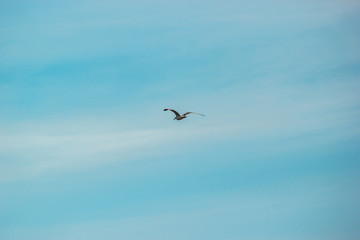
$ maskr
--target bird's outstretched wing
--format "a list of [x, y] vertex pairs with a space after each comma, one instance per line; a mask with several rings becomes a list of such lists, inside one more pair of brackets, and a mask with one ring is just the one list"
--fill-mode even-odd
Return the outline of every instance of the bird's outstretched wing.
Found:
[[176, 111], [172, 109], [164, 109], [164, 111], [168, 111], [169, 110], [173, 112], [176, 116], [180, 116], [180, 114]]
[[192, 113], [195, 114], [197, 114], [202, 116], [206, 116], [203, 114], [202, 114], [194, 112], [187, 112], [184, 114], [185, 116]]

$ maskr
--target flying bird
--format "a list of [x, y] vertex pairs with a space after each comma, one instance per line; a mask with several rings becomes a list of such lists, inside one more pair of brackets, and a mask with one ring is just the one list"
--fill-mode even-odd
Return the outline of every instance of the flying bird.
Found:
[[169, 110], [171, 111], [176, 115], [174, 119], [172, 120], [181, 120], [187, 117], [187, 115], [193, 113], [193, 114], [197, 114], [202, 116], [206, 116], [204, 115], [199, 113], [193, 112], [187, 112], [181, 115], [176, 111], [172, 109], [164, 109], [164, 111], [168, 111]]

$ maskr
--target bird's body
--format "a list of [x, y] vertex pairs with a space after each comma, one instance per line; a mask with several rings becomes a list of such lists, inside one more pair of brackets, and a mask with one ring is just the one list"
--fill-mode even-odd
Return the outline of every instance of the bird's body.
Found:
[[193, 112], [187, 112], [181, 115], [176, 111], [172, 109], [164, 109], [164, 111], [168, 111], [169, 110], [171, 111], [176, 115], [174, 119], [172, 120], [181, 120], [187, 117], [188, 114], [192, 113], [197, 114], [202, 116], [206, 116], [204, 115], [199, 113]]

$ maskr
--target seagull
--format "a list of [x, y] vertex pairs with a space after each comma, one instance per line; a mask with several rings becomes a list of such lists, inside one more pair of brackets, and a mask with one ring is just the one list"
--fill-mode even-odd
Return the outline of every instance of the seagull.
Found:
[[206, 116], [204, 115], [199, 113], [193, 112], [187, 112], [181, 115], [176, 111], [172, 109], [164, 109], [164, 111], [168, 111], [169, 110], [171, 111], [176, 115], [174, 119], [172, 120], [181, 120], [187, 117], [185, 116], [189, 114], [191, 113], [196, 114], [203, 116]]

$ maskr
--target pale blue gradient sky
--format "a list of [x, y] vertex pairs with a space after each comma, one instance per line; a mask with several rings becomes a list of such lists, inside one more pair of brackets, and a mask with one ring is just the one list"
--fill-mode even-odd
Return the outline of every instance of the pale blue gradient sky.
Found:
[[[0, 5], [0, 238], [6, 240], [34, 239], [39, 240], [151, 239], [294, 240], [356, 240], [360, 238], [360, 189], [359, 185], [360, 161], [359, 139], [360, 105], [360, 2], [351, 0], [307, 1], [260, 0], [252, 1], [94, 1], [1, 0]], [[182, 112], [193, 111], [204, 113], [207, 117], [191, 116], [183, 121], [173, 121], [171, 112], [163, 112], [163, 108], [175, 108]]]

